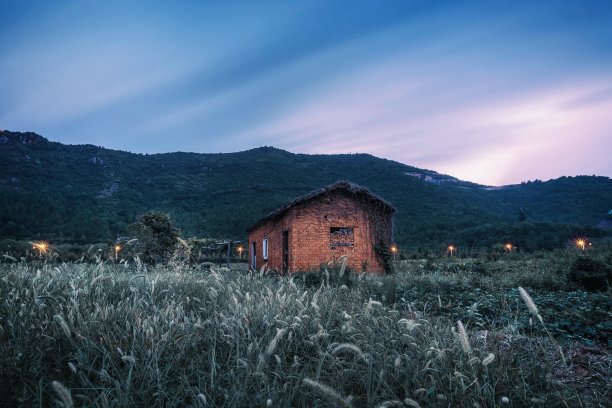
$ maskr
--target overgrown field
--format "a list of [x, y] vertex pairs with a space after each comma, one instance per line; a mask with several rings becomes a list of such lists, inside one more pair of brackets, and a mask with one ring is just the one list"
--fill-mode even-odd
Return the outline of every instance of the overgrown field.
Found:
[[[556, 280], [557, 265], [553, 260], [518, 259], [513, 262], [493, 262], [476, 265], [469, 261], [407, 261], [399, 263], [396, 274], [382, 276], [354, 275], [339, 277], [337, 268], [317, 276], [304, 274], [287, 277], [238, 270], [148, 269], [140, 265], [0, 263], [0, 401], [7, 406], [194, 406], [319, 406], [366, 407], [383, 406], [434, 407], [612, 407], [612, 361], [610, 345], [610, 291], [591, 294]], [[539, 309], [544, 324], [532, 314], [517, 290], [523, 285]]]
[[[395, 285], [393, 301], [425, 312], [430, 316], [440, 316], [467, 322], [474, 328], [489, 329], [504, 328], [513, 332], [520, 332], [532, 335], [545, 335], [545, 328], [561, 341], [578, 340], [589, 346], [602, 345], [612, 350], [612, 290], [588, 291], [578, 283], [568, 278], [569, 272], [576, 259], [585, 259], [577, 256], [554, 257], [550, 255], [542, 258], [519, 255], [512, 258], [504, 258], [494, 261], [441, 259], [426, 261], [406, 261], [399, 263], [398, 268], [402, 272], [393, 281]], [[546, 325], [535, 324], [533, 316], [528, 312], [519, 295], [518, 287], [526, 287], [538, 307]], [[611, 282], [609, 271], [607, 280]]]

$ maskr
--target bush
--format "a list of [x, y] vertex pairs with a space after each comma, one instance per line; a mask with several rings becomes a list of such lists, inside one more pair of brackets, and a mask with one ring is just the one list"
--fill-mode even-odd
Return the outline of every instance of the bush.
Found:
[[612, 280], [612, 269], [601, 261], [584, 256], [581, 256], [574, 261], [570, 267], [568, 279], [591, 291], [606, 290]]
[[135, 246], [141, 253], [144, 262], [152, 264], [161, 263], [166, 263], [172, 255], [181, 231], [174, 227], [168, 215], [157, 211], [151, 211], [139, 217], [138, 221], [128, 226], [127, 230], [130, 235], [138, 240]]
[[473, 263], [469, 264], [467, 264], [472, 272], [477, 274], [486, 276], [491, 275], [490, 271], [484, 263], [480, 261], [474, 261]]
[[352, 271], [346, 262], [346, 257], [342, 257], [340, 260], [321, 264], [318, 270], [302, 271], [298, 272], [301, 279], [305, 287], [317, 287], [321, 285], [321, 283], [337, 287], [343, 285], [350, 287], [351, 284], [350, 275]]

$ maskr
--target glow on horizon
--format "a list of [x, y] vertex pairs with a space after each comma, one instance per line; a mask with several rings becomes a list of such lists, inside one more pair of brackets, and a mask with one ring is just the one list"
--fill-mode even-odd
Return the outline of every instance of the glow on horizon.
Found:
[[36, 132], [58, 142], [76, 144], [90, 143], [116, 149], [147, 153], [176, 151], [229, 152], [270, 145], [298, 153], [367, 153], [484, 184], [499, 185], [582, 174], [612, 175], [612, 4], [596, 1], [583, 5], [562, 1], [504, 3], [391, 1], [383, 8], [374, 4], [312, 2], [301, 4], [270, 1], [264, 5], [241, 1], [219, 4], [183, 3], [181, 7], [161, 3], [112, 1], [87, 5], [72, 1], [20, 3], [6, 2], [5, 23], [0, 29], [0, 80], [4, 95], [0, 102], [0, 128]]

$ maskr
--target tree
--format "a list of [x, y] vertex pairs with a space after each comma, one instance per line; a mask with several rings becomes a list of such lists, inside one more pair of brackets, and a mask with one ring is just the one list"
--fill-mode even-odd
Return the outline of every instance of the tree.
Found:
[[168, 215], [158, 211], [151, 211], [139, 217], [138, 221], [128, 226], [127, 231], [130, 236], [137, 239], [136, 246], [137, 251], [141, 253], [145, 263], [164, 263], [168, 261], [172, 255], [175, 246], [180, 233], [179, 229], [175, 228], [170, 220]]
[[518, 218], [519, 222], [523, 222], [526, 221], [527, 218], [526, 213], [524, 209], [524, 207], [521, 207], [518, 214]]

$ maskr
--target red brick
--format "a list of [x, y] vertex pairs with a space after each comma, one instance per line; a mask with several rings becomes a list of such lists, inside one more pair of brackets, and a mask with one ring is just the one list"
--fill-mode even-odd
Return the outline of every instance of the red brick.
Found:
[[[249, 230], [249, 254], [253, 243], [256, 242], [256, 269], [266, 266], [279, 271], [283, 271], [282, 241], [283, 231], [288, 231], [289, 263], [289, 272], [316, 268], [321, 264], [348, 254], [348, 263], [353, 270], [361, 271], [361, 266], [364, 261], [368, 262], [368, 271], [383, 273], [384, 267], [376, 256], [374, 248], [378, 242], [392, 243], [392, 219], [394, 208], [378, 205], [371, 200], [365, 200], [360, 196], [341, 189], [336, 189], [299, 203], [289, 208], [277, 218], [261, 221]], [[333, 250], [330, 241], [330, 231], [331, 227], [344, 227], [353, 228], [353, 247], [337, 247]], [[263, 238], [268, 238], [268, 260], [263, 260]], [[378, 222], [378, 228], [373, 224]]]

